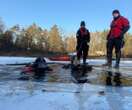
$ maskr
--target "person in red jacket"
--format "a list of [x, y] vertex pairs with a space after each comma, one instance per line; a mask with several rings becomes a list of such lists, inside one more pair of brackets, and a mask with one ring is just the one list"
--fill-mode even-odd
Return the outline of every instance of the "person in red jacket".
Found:
[[85, 25], [85, 21], [81, 21], [80, 27], [78, 31], [77, 32], [76, 36], [77, 40], [77, 48], [76, 46], [77, 52], [77, 58], [79, 62], [81, 56], [83, 56], [83, 62], [84, 66], [86, 63], [86, 59], [88, 55], [89, 47], [90, 37], [90, 33], [88, 29], [87, 29]]
[[112, 65], [112, 52], [114, 47], [115, 49], [116, 59], [116, 63], [114, 67], [117, 68], [119, 68], [120, 61], [121, 55], [121, 48], [123, 48], [124, 44], [124, 34], [129, 30], [130, 26], [128, 19], [122, 16], [121, 15], [119, 11], [120, 10], [114, 10], [112, 14], [113, 16], [113, 20], [110, 27], [111, 27], [111, 28], [107, 37], [107, 63], [103, 65], [105, 66], [107, 66], [111, 67]]

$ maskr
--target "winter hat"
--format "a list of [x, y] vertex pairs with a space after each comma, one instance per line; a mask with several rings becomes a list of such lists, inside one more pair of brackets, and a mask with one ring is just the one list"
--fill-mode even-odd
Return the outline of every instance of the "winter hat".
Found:
[[115, 9], [117, 10], [113, 10], [112, 14], [118, 13], [119, 14], [120, 14], [119, 10]]
[[85, 21], [81, 21], [80, 26], [85, 26]]

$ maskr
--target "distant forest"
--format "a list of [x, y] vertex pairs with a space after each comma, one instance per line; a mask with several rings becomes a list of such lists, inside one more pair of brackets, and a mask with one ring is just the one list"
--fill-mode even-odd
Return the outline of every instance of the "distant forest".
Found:
[[[65, 54], [72, 52], [75, 52], [76, 48], [76, 36], [75, 38], [76, 33], [72, 35], [66, 35], [62, 34], [61, 29], [59, 29], [57, 25], [53, 25], [50, 30], [44, 29], [34, 23], [27, 27], [20, 27], [20, 25], [18, 24], [8, 29], [5, 28], [5, 26], [4, 22], [0, 19], [0, 55], [12, 55], [21, 56], [26, 55], [24, 56], [45, 55]], [[92, 32], [91, 34], [91, 38], [89, 55], [92, 56], [105, 56], [106, 52], [106, 37], [108, 33], [108, 30], [104, 30], [103, 32]], [[122, 51], [124, 57], [131, 57], [132, 55], [132, 34], [128, 33], [127, 33], [125, 37], [125, 47]]]

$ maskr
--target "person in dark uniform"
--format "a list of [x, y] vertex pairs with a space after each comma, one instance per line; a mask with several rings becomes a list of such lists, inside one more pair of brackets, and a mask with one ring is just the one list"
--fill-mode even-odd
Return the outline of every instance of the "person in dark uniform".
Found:
[[38, 59], [37, 57], [32, 67], [34, 68], [35, 76], [40, 76], [40, 77], [44, 75], [45, 75], [45, 71], [52, 71], [52, 70], [47, 64], [46, 60], [42, 57], [38, 57]]
[[89, 47], [90, 38], [90, 34], [89, 30], [85, 27], [85, 23], [83, 20], [80, 25], [80, 29], [78, 30], [76, 35], [77, 41], [77, 48], [76, 46], [77, 52], [77, 58], [79, 62], [81, 57], [82, 55], [83, 57], [83, 64], [86, 64], [86, 60], [88, 55]]
[[111, 25], [110, 29], [111, 28], [107, 37], [107, 63], [103, 65], [105, 66], [107, 66], [111, 67], [112, 65], [112, 53], [114, 47], [115, 49], [116, 59], [116, 63], [114, 67], [117, 68], [119, 68], [120, 61], [121, 55], [121, 48], [123, 48], [124, 44], [124, 34], [129, 30], [130, 26], [128, 19], [122, 16], [121, 15], [119, 11], [120, 10], [114, 10], [112, 14], [113, 16], [113, 20], [111, 24]]

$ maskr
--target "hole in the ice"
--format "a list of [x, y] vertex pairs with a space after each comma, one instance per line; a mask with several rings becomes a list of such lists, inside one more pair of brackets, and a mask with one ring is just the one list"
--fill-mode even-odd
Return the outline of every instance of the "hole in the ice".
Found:
[[[121, 71], [112, 71], [114, 70], [107, 71], [109, 70], [105, 71], [100, 69], [98, 70], [92, 69], [92, 68], [88, 66], [89, 67], [82, 67], [78, 69], [76, 68], [62, 68], [62, 66], [58, 65], [53, 65], [52, 67], [53, 71], [51, 71], [44, 73], [38, 75], [40, 76], [36, 76], [32, 75], [32, 73], [29, 74], [29, 73], [24, 74], [24, 77], [23, 74], [17, 75], [20, 73], [18, 72], [15, 73], [14, 69], [11, 70], [10, 75], [8, 72], [5, 74], [1, 73], [0, 76], [1, 76], [0, 78], [2, 81], [7, 80], [13, 80], [15, 79], [27, 81], [27, 80], [38, 81], [45, 82], [49, 82], [56, 83], [54, 82], [63, 83], [74, 83], [72, 82], [79, 83], [86, 83], [99, 85], [116, 86], [132, 86], [132, 74], [130, 69], [129, 73], [127, 70]], [[14, 68], [16, 67], [12, 67], [10, 68]]]

